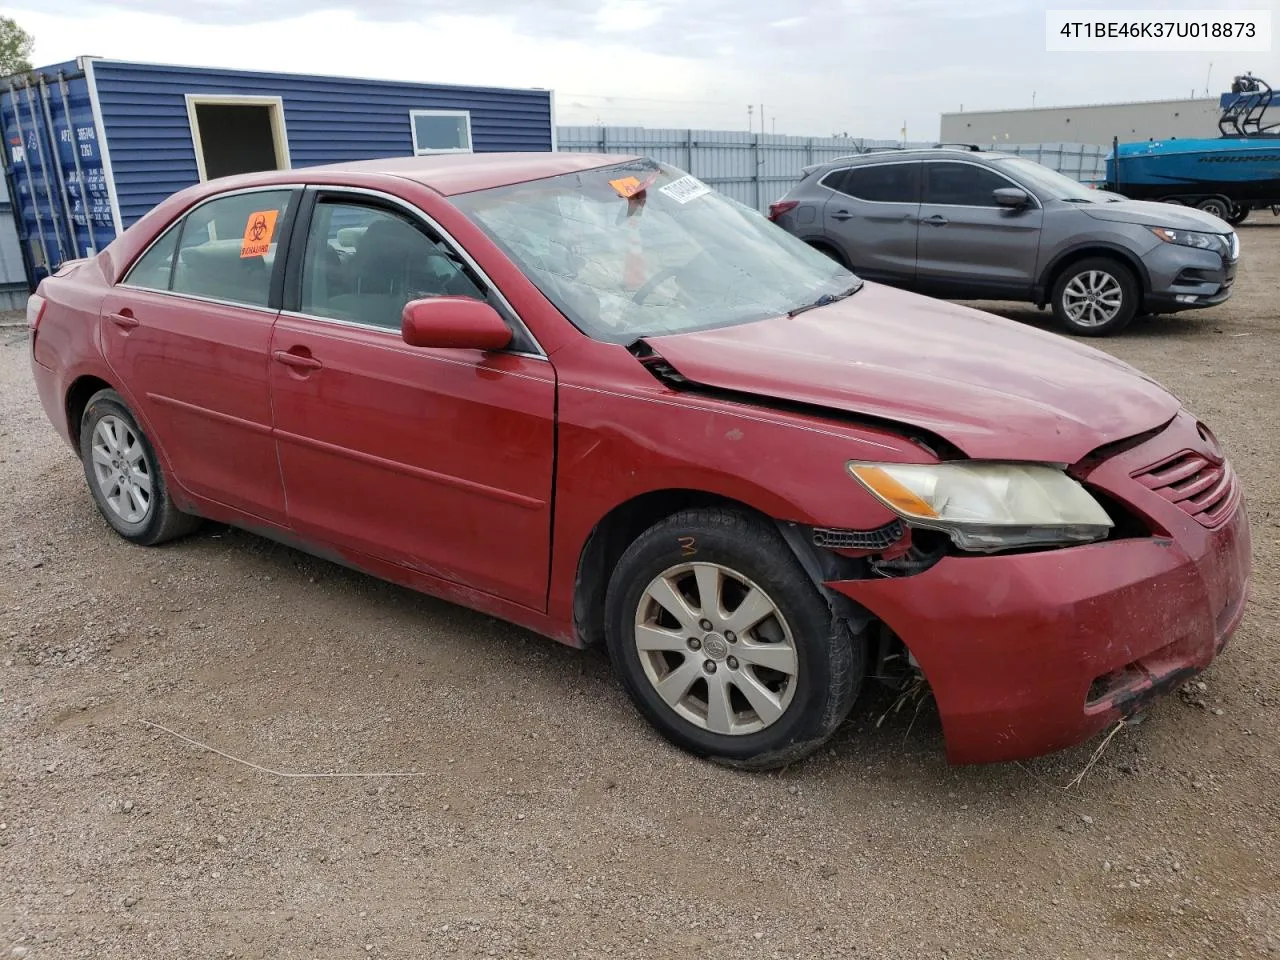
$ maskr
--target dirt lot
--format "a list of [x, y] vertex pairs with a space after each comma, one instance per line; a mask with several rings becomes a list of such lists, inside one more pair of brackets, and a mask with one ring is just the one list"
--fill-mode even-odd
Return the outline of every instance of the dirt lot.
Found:
[[[888, 717], [884, 697], [864, 699], [827, 752], [778, 776], [731, 773], [677, 753], [647, 729], [612, 682], [603, 654], [574, 652], [476, 614], [414, 595], [223, 527], [162, 549], [133, 548], [112, 534], [93, 509], [77, 464], [54, 436], [32, 391], [22, 330], [0, 331], [0, 725], [0, 956], [121, 958], [290, 957], [858, 957], [1207, 958], [1280, 954], [1280, 734], [1277, 439], [1280, 435], [1280, 222], [1267, 215], [1241, 229], [1244, 263], [1235, 299], [1211, 312], [1141, 322], [1104, 347], [1156, 376], [1213, 425], [1242, 473], [1255, 527], [1255, 592], [1242, 630], [1196, 692], [1163, 701], [1141, 725], [1122, 731], [1080, 785], [1067, 789], [1095, 745], [1027, 764], [949, 769], [935, 715]], [[253, 768], [183, 742], [149, 721], [261, 766]], [[306, 778], [293, 774], [331, 772], [419, 776]], [[1034, 309], [1004, 312], [1037, 322]]]

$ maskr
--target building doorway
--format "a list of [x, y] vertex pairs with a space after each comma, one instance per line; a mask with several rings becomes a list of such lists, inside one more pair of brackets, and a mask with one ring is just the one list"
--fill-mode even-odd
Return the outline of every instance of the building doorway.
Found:
[[187, 95], [187, 107], [199, 174], [202, 181], [238, 174], [270, 170], [289, 169], [290, 164], [282, 101], [280, 97], [227, 97]]

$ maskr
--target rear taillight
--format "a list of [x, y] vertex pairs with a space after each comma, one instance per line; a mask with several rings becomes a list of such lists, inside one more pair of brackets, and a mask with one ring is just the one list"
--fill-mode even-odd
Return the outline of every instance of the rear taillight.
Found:
[[47, 308], [47, 300], [37, 295], [33, 295], [27, 300], [26, 316], [28, 326], [34, 334]]
[[783, 215], [798, 206], [798, 201], [778, 201], [770, 204], [768, 217], [772, 221], [776, 221]]

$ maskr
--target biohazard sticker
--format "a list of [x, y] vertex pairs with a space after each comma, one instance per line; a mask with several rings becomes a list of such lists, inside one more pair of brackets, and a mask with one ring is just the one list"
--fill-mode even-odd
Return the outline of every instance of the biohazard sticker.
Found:
[[240, 255], [241, 259], [264, 256], [270, 248], [279, 211], [274, 209], [251, 213], [246, 224]]
[[661, 192], [682, 205], [696, 198], [712, 192], [710, 187], [690, 175], [686, 175], [660, 188]]
[[644, 185], [635, 176], [628, 176], [628, 177], [612, 180], [608, 182], [622, 198], [628, 199], [644, 189]]

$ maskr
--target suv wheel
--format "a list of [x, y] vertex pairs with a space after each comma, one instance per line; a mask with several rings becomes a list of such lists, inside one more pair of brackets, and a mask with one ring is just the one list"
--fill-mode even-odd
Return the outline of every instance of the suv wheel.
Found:
[[1113, 259], [1100, 257], [1082, 260], [1066, 268], [1056, 280], [1052, 292], [1052, 304], [1055, 318], [1070, 333], [1081, 336], [1104, 336], [1117, 333], [1125, 328], [1137, 313], [1139, 296], [1138, 285], [1130, 270]]
[[767, 524], [739, 512], [725, 509], [686, 510], [656, 524], [631, 544], [617, 564], [606, 593], [607, 644], [617, 675], [639, 711], [670, 741], [696, 755], [741, 768], [768, 769], [789, 764], [815, 751], [848, 715], [864, 674], [865, 647], [833, 613], [780, 535]]

